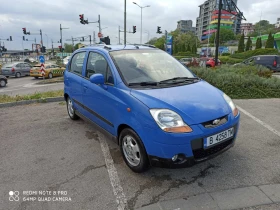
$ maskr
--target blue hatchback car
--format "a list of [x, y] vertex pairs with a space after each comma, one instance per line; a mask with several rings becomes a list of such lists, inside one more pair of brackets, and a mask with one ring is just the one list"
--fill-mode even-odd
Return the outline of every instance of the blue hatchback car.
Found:
[[199, 78], [173, 57], [161, 50], [151, 46], [137, 45], [99, 45], [82, 48], [74, 52], [67, 66], [64, 76], [64, 96], [67, 103], [68, 114], [72, 120], [76, 120], [80, 117], [89, 120], [118, 144], [125, 162], [130, 169], [138, 173], [147, 170], [149, 166], [172, 167], [186, 167], [213, 157], [225, 151], [234, 145], [238, 130], [240, 114], [232, 100], [220, 90]]

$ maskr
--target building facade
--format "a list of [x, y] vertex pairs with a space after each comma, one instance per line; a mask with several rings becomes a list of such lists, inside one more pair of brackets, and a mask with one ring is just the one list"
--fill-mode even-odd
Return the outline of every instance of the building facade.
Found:
[[[196, 34], [200, 40], [204, 40], [209, 38], [212, 34], [216, 32], [218, 24], [218, 18], [219, 0], [208, 0], [203, 3], [203, 4], [199, 6], [199, 16], [196, 20]], [[235, 34], [237, 34], [241, 32], [240, 26], [241, 24], [241, 19], [236, 17], [237, 16], [234, 15], [238, 13], [231, 12], [234, 14], [232, 14], [224, 10], [229, 10], [227, 2], [223, 2], [223, 7], [221, 19], [221, 28], [223, 28], [232, 29]], [[237, 5], [237, 0], [232, 0], [236, 5]], [[231, 2], [230, 5], [231, 7]]]
[[249, 35], [249, 34], [254, 32], [254, 27], [252, 23], [242, 23], [241, 26], [241, 33], [244, 33], [245, 36]]
[[177, 30], [178, 30], [183, 33], [191, 32], [195, 33], [196, 29], [197, 28], [193, 27], [193, 23], [192, 20], [181, 20], [177, 22]]
[[277, 18], [277, 21], [275, 25], [275, 28], [280, 28], [280, 18]]

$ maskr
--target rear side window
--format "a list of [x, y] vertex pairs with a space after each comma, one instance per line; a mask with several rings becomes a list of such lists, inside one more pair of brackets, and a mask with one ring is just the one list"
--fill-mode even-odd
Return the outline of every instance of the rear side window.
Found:
[[69, 71], [79, 75], [82, 75], [83, 64], [86, 52], [80, 52], [76, 54], [75, 54], [72, 59], [71, 62], [70, 66]]

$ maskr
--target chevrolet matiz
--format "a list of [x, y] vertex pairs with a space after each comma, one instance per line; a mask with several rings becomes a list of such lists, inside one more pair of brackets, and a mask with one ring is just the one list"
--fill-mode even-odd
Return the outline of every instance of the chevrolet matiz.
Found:
[[140, 173], [146, 170], [151, 166], [156, 166], [174, 168], [192, 166], [192, 165], [216, 156], [234, 146], [238, 130], [240, 114], [237, 108], [229, 96], [198, 77], [173, 57], [165, 52], [152, 46], [140, 45], [97, 45], [76, 50], [69, 61], [64, 74], [64, 96], [67, 103], [67, 109], [70, 119], [75, 120], [81, 118], [86, 119], [93, 123], [96, 128], [118, 144], [124, 160], [127, 165], [132, 171]]

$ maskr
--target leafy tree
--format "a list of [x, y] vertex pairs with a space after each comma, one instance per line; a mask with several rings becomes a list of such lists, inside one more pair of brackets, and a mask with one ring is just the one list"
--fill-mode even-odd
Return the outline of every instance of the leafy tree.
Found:
[[274, 48], [274, 38], [270, 32], [266, 43], [265, 48]]
[[158, 48], [164, 50], [165, 38], [163, 35], [161, 38], [158, 38], [154, 45]]
[[[235, 40], [235, 36], [233, 31], [229, 29], [227, 29], [221, 28], [220, 31], [219, 44], [223, 44], [228, 41], [233, 40]], [[216, 33], [213, 33], [209, 40], [210, 43], [214, 43], [216, 38]]]
[[154, 45], [156, 43], [157, 39], [155, 36], [154, 38], [150, 39], [147, 43], [147, 44]]
[[193, 44], [192, 51], [193, 54], [196, 54], [197, 52], [197, 48], [196, 44], [197, 43]]
[[188, 42], [187, 51], [187, 52], [191, 52], [191, 48], [189, 43]]
[[247, 41], [245, 51], [249, 51], [250, 50], [252, 45], [252, 41], [250, 37], [251, 36], [249, 36]]
[[244, 42], [244, 35], [243, 33], [239, 40], [238, 48], [238, 52], [240, 53], [244, 52], [245, 45]]
[[261, 37], [259, 38], [260, 42], [260, 48], [262, 48], [262, 41]]
[[257, 38], [256, 45], [256, 49], [260, 49], [261, 47], [261, 38]]
[[74, 45], [70, 44], [65, 43], [64, 46], [64, 52], [67, 53], [72, 53], [73, 51], [73, 46]]

